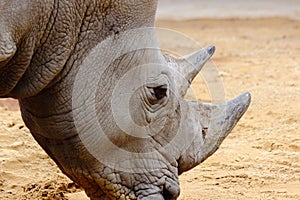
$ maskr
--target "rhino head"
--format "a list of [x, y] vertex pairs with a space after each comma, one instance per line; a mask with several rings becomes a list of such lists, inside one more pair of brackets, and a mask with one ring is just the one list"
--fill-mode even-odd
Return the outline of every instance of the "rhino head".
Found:
[[[7, 1], [3, 6], [1, 18], [8, 18], [2, 26], [4, 31], [0, 35], [0, 73], [1, 79], [0, 96], [19, 98], [23, 118], [32, 135], [65, 174], [82, 186], [91, 199], [176, 199], [180, 192], [178, 175], [198, 165], [215, 152], [225, 138], [234, 127], [250, 104], [250, 94], [246, 93], [228, 102], [218, 105], [185, 100], [184, 97], [192, 81], [215, 51], [215, 46], [208, 46], [190, 55], [178, 58], [161, 52], [156, 37], [154, 23], [157, 1], [73, 1], [60, 1], [56, 2], [27, 0], [24, 7], [18, 7], [16, 1]], [[31, 19], [23, 12], [29, 9], [34, 9], [36, 17]]]

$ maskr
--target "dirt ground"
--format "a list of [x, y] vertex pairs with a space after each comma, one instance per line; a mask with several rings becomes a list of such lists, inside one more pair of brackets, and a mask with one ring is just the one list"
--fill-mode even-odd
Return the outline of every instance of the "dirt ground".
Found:
[[[197, 40], [202, 46], [212, 44], [218, 48], [212, 60], [218, 68], [225, 88], [226, 99], [230, 99], [246, 91], [252, 93], [252, 102], [250, 108], [216, 153], [196, 168], [180, 176], [181, 190], [180, 200], [207, 199], [300, 199], [300, 37], [300, 22], [281, 18], [268, 18], [264, 19], [224, 19], [220, 20], [208, 19], [181, 21], [158, 21], [157, 26], [167, 28], [181, 32]], [[84, 193], [66, 177], [59, 170], [32, 138], [28, 130], [24, 125], [14, 102], [0, 100], [0, 199], [80, 199], [86, 199]], [[192, 88], [200, 100], [207, 100], [210, 96], [200, 76], [194, 82]]]

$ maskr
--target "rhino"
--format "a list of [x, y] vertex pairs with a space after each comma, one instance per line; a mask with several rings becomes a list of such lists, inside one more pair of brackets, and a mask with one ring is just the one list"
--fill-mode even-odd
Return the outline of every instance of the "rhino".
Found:
[[67, 177], [82, 186], [90, 199], [178, 199], [180, 192], [178, 176], [198, 165], [215, 152], [248, 108], [252, 97], [247, 92], [228, 102], [216, 104], [185, 100], [184, 96], [193, 80], [215, 51], [215, 46], [208, 46], [186, 56], [178, 57], [165, 53], [159, 49], [154, 27], [157, 0], [23, 0], [1, 0], [0, 5], [0, 98], [12, 97], [18, 99], [23, 120], [34, 138]]

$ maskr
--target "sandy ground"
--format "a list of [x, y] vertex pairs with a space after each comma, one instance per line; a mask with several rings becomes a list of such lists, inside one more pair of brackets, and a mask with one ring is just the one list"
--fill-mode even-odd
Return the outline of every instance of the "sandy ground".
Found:
[[253, 0], [249, 1], [241, 0], [211, 0], [207, 1], [195, 0], [163, 0], [158, 2], [158, 10], [157, 15], [158, 19], [179, 19], [214, 18], [212, 19], [221, 18], [247, 18], [270, 17], [287, 17], [295, 19], [300, 19], [300, 4], [299, 0]]
[[[277, 18], [268, 18], [266, 19], [234, 19], [212, 20], [208, 19], [181, 21], [159, 21], [156, 25], [176, 30], [196, 39], [202, 45], [214, 44], [218, 48], [212, 60], [217, 65], [225, 87], [226, 99], [233, 98], [246, 90], [252, 93], [252, 104], [248, 111], [215, 154], [196, 168], [180, 176], [181, 190], [180, 200], [204, 199], [300, 199], [300, 37], [300, 21]], [[15, 105], [10, 101], [0, 102], [0, 199], [86, 199], [82, 191], [59, 171], [56, 166], [41, 149], [33, 139], [21, 120], [20, 113], [15, 110]], [[200, 75], [193, 83], [193, 90], [200, 100], [207, 100], [210, 95]], [[182, 48], [175, 45], [175, 48]]]

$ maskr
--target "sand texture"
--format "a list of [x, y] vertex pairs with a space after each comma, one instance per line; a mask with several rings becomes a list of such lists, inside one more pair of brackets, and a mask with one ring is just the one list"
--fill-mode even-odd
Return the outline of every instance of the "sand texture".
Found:
[[[259, 19], [208, 19], [180, 21], [159, 21], [156, 26], [168, 28], [181, 32], [195, 39], [203, 46], [213, 44], [218, 48], [212, 59], [218, 69], [224, 85], [227, 100], [248, 90], [252, 95], [252, 102], [248, 111], [214, 155], [194, 169], [180, 176], [181, 190], [180, 200], [207, 199], [264, 199], [293, 200], [300, 199], [300, 22], [282, 18], [264, 18]], [[21, 120], [20, 114], [13, 101], [0, 100], [0, 199], [27, 199], [31, 200], [42, 199], [86, 199], [84, 193], [66, 177], [65, 177], [34, 140]], [[198, 99], [204, 101], [209, 100], [209, 92], [199, 75], [194, 82], [192, 87]], [[175, 48], [182, 48], [175, 45]]]

